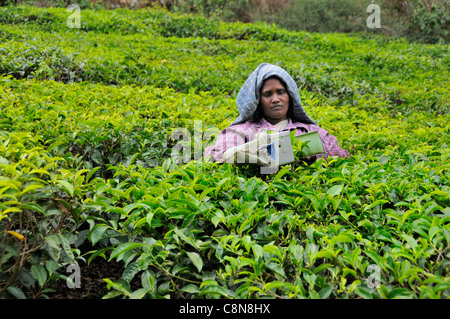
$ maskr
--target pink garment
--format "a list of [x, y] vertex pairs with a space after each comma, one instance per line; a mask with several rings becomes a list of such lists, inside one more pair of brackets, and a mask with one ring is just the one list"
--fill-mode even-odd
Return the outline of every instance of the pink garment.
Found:
[[[216, 161], [223, 162], [223, 155], [226, 150], [243, 144], [255, 139], [257, 134], [263, 131], [280, 131], [275, 127], [263, 118], [258, 121], [254, 122], [250, 120], [234, 125], [232, 125], [222, 131], [217, 137], [215, 145], [205, 148], [204, 158], [206, 159], [211, 156]], [[298, 122], [293, 122], [290, 118], [287, 125], [283, 130], [283, 131], [296, 129], [296, 136], [307, 132], [316, 131], [319, 133], [326, 154], [316, 155], [317, 158], [331, 156], [348, 157], [350, 153], [338, 146], [338, 142], [336, 137], [332, 135], [327, 131], [314, 124], [306, 124]]]

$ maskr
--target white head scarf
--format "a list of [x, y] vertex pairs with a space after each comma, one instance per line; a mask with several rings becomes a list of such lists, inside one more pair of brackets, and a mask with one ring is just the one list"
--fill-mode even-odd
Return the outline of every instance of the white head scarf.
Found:
[[256, 110], [260, 100], [260, 90], [262, 85], [266, 79], [272, 76], [276, 76], [283, 80], [287, 87], [287, 90], [292, 101], [293, 109], [294, 119], [305, 124], [315, 124], [305, 112], [302, 106], [300, 97], [297, 85], [293, 79], [285, 70], [278, 66], [266, 63], [262, 63], [252, 73], [241, 88], [238, 94], [236, 102], [240, 116], [230, 125], [238, 124], [251, 119]]

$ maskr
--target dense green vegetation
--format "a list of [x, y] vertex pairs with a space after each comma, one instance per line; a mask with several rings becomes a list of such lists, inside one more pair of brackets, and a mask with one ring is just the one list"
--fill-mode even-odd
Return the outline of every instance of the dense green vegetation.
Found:
[[[245, 0], [237, 1], [215, 0], [199, 0], [177, 1], [169, 0], [164, 3], [172, 3], [171, 9], [186, 12], [200, 12], [207, 17], [213, 17], [228, 21], [260, 22], [273, 23], [280, 27], [296, 31], [303, 30], [311, 32], [341, 32], [350, 33], [361, 32], [387, 35], [391, 37], [405, 37], [411, 41], [419, 41], [423, 43], [436, 43], [440, 41], [448, 42], [450, 38], [448, 26], [450, 18], [450, 3], [445, 0], [311, 0]], [[381, 24], [375, 28], [368, 28], [367, 19], [373, 10], [368, 7], [374, 4], [379, 8]], [[140, 0], [140, 4], [147, 3], [152, 0]], [[104, 0], [100, 2], [106, 4], [114, 1]]]
[[[448, 88], [449, 54], [447, 45], [419, 45], [400, 40], [288, 31], [264, 24], [225, 23], [200, 17], [155, 10], [82, 10], [80, 28], [67, 28], [68, 14], [64, 8], [0, 7], [0, 271], [0, 292], [4, 298], [52, 297], [54, 285], [67, 279], [67, 266], [76, 263], [83, 267], [99, 257], [124, 264], [120, 280], [104, 279], [111, 298], [449, 298], [450, 145]], [[190, 130], [192, 149], [202, 149], [209, 141], [208, 131], [227, 127], [237, 116], [236, 94], [250, 72], [263, 61], [283, 66], [297, 81], [307, 113], [339, 139], [341, 146], [351, 152], [351, 157], [288, 165], [273, 175], [260, 175], [254, 167], [192, 161], [176, 163], [170, 155], [178, 142], [171, 133], [180, 127]]]

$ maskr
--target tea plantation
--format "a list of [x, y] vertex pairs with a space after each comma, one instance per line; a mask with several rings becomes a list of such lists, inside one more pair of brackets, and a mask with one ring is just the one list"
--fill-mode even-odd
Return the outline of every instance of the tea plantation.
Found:
[[[450, 297], [450, 204], [449, 45], [425, 45], [366, 35], [319, 34], [287, 31], [267, 24], [226, 23], [153, 9], [81, 10], [81, 28], [68, 28], [66, 9], [21, 6], [0, 8], [0, 295], [4, 298], [54, 298], [58, 286], [68, 291], [78, 290], [77, 268], [82, 276], [99, 259], [118, 270], [116, 276], [99, 277], [105, 288], [104, 298], [236, 298], [283, 298], [446, 299]], [[349, 151], [351, 156], [283, 166], [275, 175], [261, 175], [255, 167], [203, 162], [200, 152], [215, 139], [211, 132], [226, 128], [237, 116], [236, 95], [249, 74], [263, 61], [281, 66], [296, 79], [307, 114], [337, 138], [341, 146]], [[171, 153], [180, 143], [172, 133], [182, 127], [190, 138], [191, 154], [189, 162], [175, 161]]]

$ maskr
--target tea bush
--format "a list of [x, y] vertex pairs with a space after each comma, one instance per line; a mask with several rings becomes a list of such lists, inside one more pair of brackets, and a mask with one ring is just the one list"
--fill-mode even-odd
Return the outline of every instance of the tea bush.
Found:
[[[442, 65], [448, 64], [448, 46], [410, 44], [401, 40], [395, 41], [363, 39], [335, 34], [318, 34], [288, 31], [264, 24], [257, 25], [238, 23], [227, 24], [208, 20], [200, 17], [146, 10], [84, 11], [80, 29], [66, 27], [67, 13], [60, 9], [50, 8], [44, 11], [34, 8], [0, 8], [5, 12], [3, 20], [8, 23], [0, 35], [5, 40], [0, 47], [3, 56], [0, 66], [1, 73], [21, 78], [54, 79], [67, 82], [86, 81], [116, 85], [154, 85], [158, 87], [171, 87], [178, 91], [187, 92], [191, 90], [236, 94], [242, 84], [237, 79], [245, 78], [255, 65], [262, 60], [278, 63], [289, 71], [294, 77], [301, 89], [311, 92], [325, 104], [337, 105], [348, 104], [356, 106], [379, 103], [388, 108], [448, 112], [448, 95], [444, 91], [447, 77], [439, 71]], [[276, 50], [267, 49], [267, 41], [273, 41]], [[102, 37], [105, 32], [115, 36]], [[41, 23], [43, 19], [52, 23]], [[108, 48], [106, 55], [104, 47]]]
[[352, 33], [361, 32], [366, 36], [372, 34], [383, 34], [392, 37], [406, 37], [410, 42], [433, 43], [443, 42], [448, 43], [449, 37], [448, 27], [449, 13], [449, 3], [445, 0], [428, 1], [424, 0], [379, 0], [375, 3], [381, 8], [381, 23], [380, 28], [371, 29], [367, 27], [366, 21], [369, 16], [367, 12], [369, 5], [375, 1], [363, 0], [288, 0], [270, 1], [264, 0], [240, 1], [206, 0], [204, 1], [189, 1], [187, 5], [184, 1], [174, 5], [174, 10], [185, 12], [198, 12], [207, 17], [213, 17], [227, 21], [262, 22], [275, 23], [279, 27], [297, 31], [302, 30], [313, 32], [339, 32]]
[[[448, 47], [444, 45], [420, 45], [380, 38], [368, 39], [349, 36], [288, 31], [264, 24], [218, 23], [196, 17], [151, 10], [82, 10], [82, 28], [70, 30], [65, 24], [67, 13], [62, 9], [45, 9], [21, 6], [1, 8], [0, 113], [0, 292], [4, 298], [53, 297], [55, 285], [68, 280], [66, 268], [74, 263], [84, 266], [99, 258], [124, 265], [119, 279], [104, 278], [109, 298], [448, 298], [450, 192], [448, 73]], [[227, 127], [237, 116], [235, 98], [247, 75], [261, 62], [277, 63], [291, 73], [298, 84], [302, 100], [309, 115], [339, 139], [340, 145], [350, 151], [351, 158], [333, 158], [308, 164], [300, 161], [283, 167], [274, 175], [261, 175], [255, 167], [202, 162], [194, 158], [210, 141], [210, 133]], [[181, 143], [173, 133], [180, 128], [187, 129], [191, 148], [190, 161], [178, 163], [171, 154]]]

